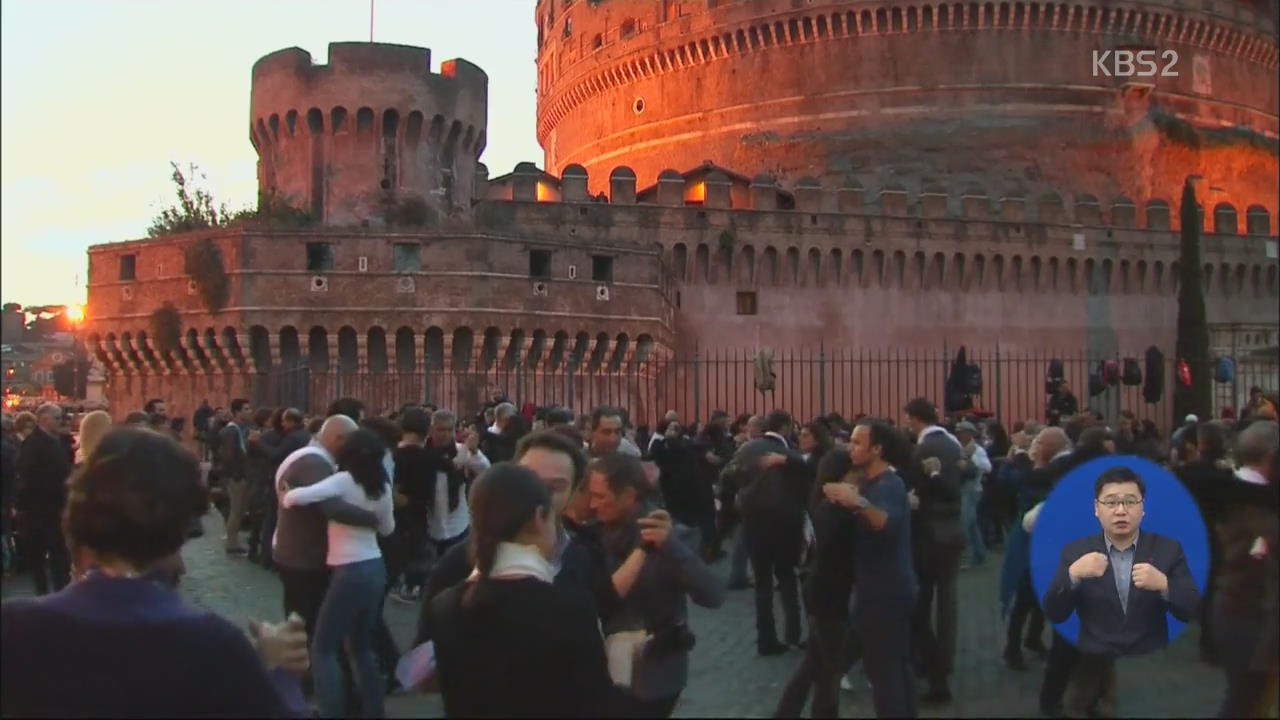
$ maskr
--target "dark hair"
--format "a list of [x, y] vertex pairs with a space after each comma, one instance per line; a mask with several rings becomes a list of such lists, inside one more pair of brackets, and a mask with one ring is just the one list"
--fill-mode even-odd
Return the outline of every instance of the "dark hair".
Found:
[[409, 407], [402, 412], [400, 418], [400, 427], [404, 433], [410, 433], [424, 437], [428, 434], [431, 424], [431, 417], [424, 409], [417, 407]]
[[773, 410], [766, 416], [764, 424], [764, 432], [771, 432], [780, 433], [794, 426], [791, 415], [785, 411], [781, 410]]
[[549, 513], [551, 505], [551, 495], [546, 486], [533, 471], [510, 462], [500, 462], [485, 470], [474, 483], [470, 495], [471, 530], [469, 544], [470, 559], [479, 575], [479, 582], [470, 584], [463, 597], [463, 607], [471, 607], [484, 599], [484, 587], [493, 568], [499, 544], [514, 540], [536, 513]]
[[581, 432], [572, 424], [554, 425], [546, 430], [552, 432], [562, 435], [574, 443], [579, 450], [583, 448], [585, 441]]
[[574, 421], [574, 416], [572, 410], [560, 407], [556, 407], [547, 411], [545, 415], [546, 422], [549, 426], [572, 425]]
[[591, 415], [590, 428], [593, 431], [598, 428], [603, 418], [608, 417], [617, 417], [620, 421], [622, 427], [626, 428], [626, 413], [620, 408], [612, 406], [598, 406], [593, 411]]
[[852, 459], [847, 451], [840, 449], [833, 449], [826, 452], [819, 460], [816, 473], [818, 485], [834, 482], [840, 482], [853, 468]]
[[1109, 469], [1100, 475], [1095, 482], [1095, 499], [1099, 497], [1104, 486], [1108, 484], [1125, 483], [1135, 483], [1138, 487], [1140, 496], [1145, 497], [1145, 483], [1138, 473], [1125, 466], [1117, 466]]
[[178, 551], [185, 541], [192, 519], [208, 509], [207, 491], [201, 482], [199, 464], [196, 458], [169, 436], [137, 428], [121, 427], [108, 431], [92, 454], [68, 481], [68, 497], [63, 518], [63, 527], [71, 544], [125, 560], [140, 569]]
[[572, 489], [577, 490], [586, 474], [587, 461], [580, 438], [576, 442], [566, 433], [557, 429], [543, 430], [525, 435], [518, 443], [515, 450], [514, 460], [518, 463], [527, 452], [534, 449], [538, 449], [566, 454], [571, 459], [573, 467]]
[[336, 415], [346, 415], [354, 421], [359, 422], [364, 413], [365, 409], [364, 403], [357, 399], [349, 397], [344, 397], [335, 400], [329, 407], [325, 417], [330, 417]]
[[158, 397], [147, 400], [144, 406], [144, 411], [148, 414], [152, 414], [156, 412], [156, 406], [164, 401]]
[[1105, 444], [1108, 440], [1113, 440], [1111, 432], [1105, 427], [1095, 425], [1082, 430], [1075, 442], [1075, 453], [1092, 457], [1109, 454]]
[[987, 434], [991, 441], [991, 447], [993, 458], [1005, 457], [1012, 443], [1008, 432], [1002, 424], [995, 421], [993, 421], [987, 424]]
[[714, 423], [715, 422], [722, 419], [728, 419], [730, 416], [726, 411], [722, 410], [714, 410], [711, 414], [710, 418], [710, 422]]
[[146, 421], [149, 426], [155, 429], [162, 429], [165, 425], [166, 417], [159, 413], [152, 412], [148, 416]]
[[910, 461], [910, 447], [902, 433], [882, 419], [876, 418], [863, 418], [856, 423], [855, 427], [867, 427], [871, 436], [871, 445], [881, 447], [881, 458], [890, 465], [900, 469], [905, 467]]
[[318, 434], [326, 419], [322, 417], [315, 417], [308, 422], [306, 427], [308, 434], [313, 435]]
[[286, 409], [277, 407], [271, 414], [267, 424], [270, 428], [280, 435], [283, 436], [285, 432], [283, 425], [283, 421], [285, 410]]
[[139, 411], [130, 412], [126, 417], [125, 425], [139, 425], [148, 424], [150, 420], [149, 416], [147, 413]]
[[296, 427], [304, 426], [305, 418], [302, 412], [296, 408], [286, 408], [281, 415], [281, 430], [283, 433], [283, 423], [286, 419]]
[[401, 428], [392, 420], [379, 416], [369, 416], [359, 421], [358, 425], [375, 433], [387, 449], [394, 447], [400, 442], [402, 436]]
[[267, 427], [274, 412], [271, 408], [259, 408], [254, 415], [254, 423], [261, 427]]
[[237, 398], [232, 400], [230, 407], [231, 414], [237, 414], [246, 406], [250, 404], [248, 400], [243, 398]]
[[337, 454], [336, 459], [339, 468], [350, 473], [357, 484], [361, 486], [369, 499], [377, 499], [381, 497], [390, 481], [383, 463], [387, 449], [386, 445], [376, 431], [368, 428], [360, 428], [348, 435]]
[[1199, 423], [1197, 430], [1197, 441], [1200, 458], [1215, 461], [1225, 458], [1227, 454], [1229, 435], [1228, 429], [1222, 422], [1213, 422]]
[[926, 398], [918, 397], [911, 400], [905, 405], [904, 410], [908, 416], [916, 419], [922, 422], [934, 425], [938, 423], [938, 415], [936, 406]]
[[618, 452], [612, 452], [600, 456], [592, 460], [588, 467], [588, 473], [598, 473], [604, 476], [612, 494], [619, 495], [627, 488], [632, 488], [635, 492], [638, 500], [644, 499], [652, 492], [652, 488], [645, 474], [642, 463], [638, 458]]
[[832, 435], [830, 429], [826, 423], [821, 421], [815, 420], [805, 425], [804, 429], [808, 430], [813, 437], [816, 443], [816, 447], [813, 454], [818, 457], [822, 457], [828, 451], [832, 448], [833, 444]]

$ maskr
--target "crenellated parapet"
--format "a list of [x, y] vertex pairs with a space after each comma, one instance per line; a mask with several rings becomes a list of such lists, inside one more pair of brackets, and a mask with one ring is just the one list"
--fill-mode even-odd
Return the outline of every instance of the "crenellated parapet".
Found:
[[438, 73], [432, 72], [430, 49], [374, 43], [332, 43], [327, 64], [314, 64], [310, 53], [293, 47], [263, 57], [253, 66], [250, 137], [259, 156], [259, 188], [264, 194], [274, 194], [328, 225], [426, 224], [434, 219], [465, 213], [471, 204], [478, 159], [486, 144], [487, 112], [487, 76], [479, 67], [460, 59], [443, 62]]

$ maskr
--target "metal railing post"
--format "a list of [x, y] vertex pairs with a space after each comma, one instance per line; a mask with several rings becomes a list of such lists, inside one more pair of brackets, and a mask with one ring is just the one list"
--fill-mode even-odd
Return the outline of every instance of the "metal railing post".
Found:
[[819, 362], [819, 415], [825, 417], [827, 413], [826, 408], [826, 358], [824, 345], [820, 345]]
[[693, 355], [693, 382], [694, 408], [693, 421], [698, 423], [701, 419], [701, 389], [700, 366], [700, 354], [699, 350], [695, 349]]

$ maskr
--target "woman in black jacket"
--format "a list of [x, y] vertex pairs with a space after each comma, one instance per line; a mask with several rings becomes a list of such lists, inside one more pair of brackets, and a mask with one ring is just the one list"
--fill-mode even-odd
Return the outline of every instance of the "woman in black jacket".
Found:
[[595, 717], [611, 715], [619, 697], [607, 670], [608, 665], [591, 598], [583, 590], [553, 584], [554, 575], [548, 560], [554, 552], [556, 534], [550, 493], [533, 471], [510, 463], [498, 463], [482, 474], [473, 487], [471, 498], [472, 527], [471, 550], [476, 569], [470, 578], [432, 599], [429, 617], [438, 666], [438, 677], [447, 717]]

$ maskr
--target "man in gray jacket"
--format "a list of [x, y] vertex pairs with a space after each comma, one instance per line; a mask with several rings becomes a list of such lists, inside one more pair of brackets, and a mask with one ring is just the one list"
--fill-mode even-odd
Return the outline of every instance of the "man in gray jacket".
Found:
[[249, 434], [253, 417], [253, 408], [247, 399], [238, 398], [231, 401], [232, 420], [218, 433], [218, 453], [219, 475], [228, 500], [228, 509], [225, 518], [226, 535], [225, 550], [229, 555], [246, 556], [248, 552], [241, 543], [240, 532], [246, 508]]
[[328, 588], [330, 571], [327, 565], [327, 526], [330, 519], [353, 526], [377, 527], [376, 515], [335, 497], [315, 505], [286, 508], [281, 499], [289, 490], [314, 484], [337, 472], [335, 457], [349, 434], [357, 429], [356, 422], [344, 415], [335, 415], [328, 418], [311, 444], [294, 452], [282, 462], [275, 476], [275, 487], [279, 499], [276, 529], [272, 544], [272, 555], [283, 585], [284, 616], [296, 611], [304, 619], [309, 637], [314, 637], [316, 618]]
[[960, 487], [962, 471], [967, 464], [959, 441], [938, 424], [937, 408], [926, 398], [915, 398], [906, 405], [907, 427], [917, 441], [908, 474], [913, 478], [912, 490], [918, 500], [913, 525], [919, 593], [913, 625], [919, 658], [930, 684], [930, 691], [922, 699], [928, 703], [945, 703], [952, 699], [948, 684], [955, 656], [958, 618], [957, 585], [960, 563], [965, 543], [962, 520]]

